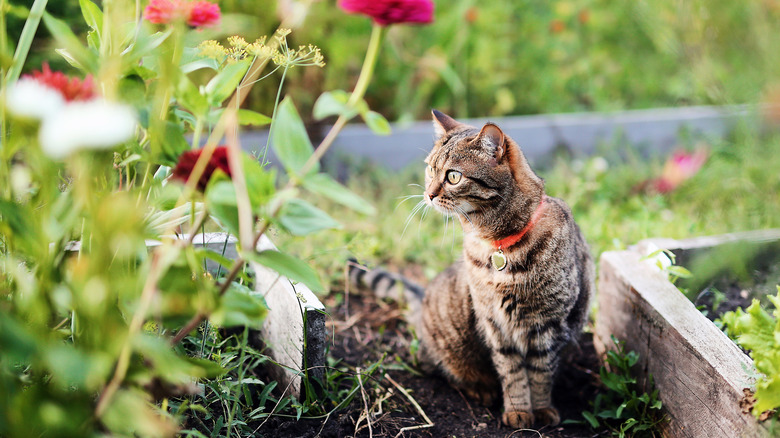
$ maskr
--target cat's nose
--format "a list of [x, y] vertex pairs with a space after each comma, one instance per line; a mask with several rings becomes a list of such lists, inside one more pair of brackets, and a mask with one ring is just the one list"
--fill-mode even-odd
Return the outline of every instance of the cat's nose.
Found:
[[436, 197], [436, 194], [432, 192], [430, 193], [428, 193], [429, 200], [433, 201], [432, 200]]

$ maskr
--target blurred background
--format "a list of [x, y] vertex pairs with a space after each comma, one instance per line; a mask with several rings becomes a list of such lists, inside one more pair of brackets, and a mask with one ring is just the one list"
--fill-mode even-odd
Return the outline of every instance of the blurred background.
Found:
[[[542, 2], [507, 0], [437, 0], [431, 25], [390, 25], [366, 99], [371, 107], [399, 127], [416, 120], [429, 120], [431, 107], [461, 119], [560, 113], [600, 112], [707, 105], [748, 104], [745, 120], [734, 123], [722, 138], [704, 140], [681, 131], [674, 150], [697, 157], [692, 168], [681, 169], [669, 154], [647, 158], [646, 146], [621, 139], [606, 140], [588, 157], [564, 151], [535, 165], [547, 182], [547, 192], [569, 202], [596, 255], [605, 249], [621, 248], [651, 236], [683, 237], [780, 226], [780, 139], [774, 130], [780, 115], [765, 104], [780, 100], [780, 0], [666, 0], [619, 2], [604, 0], [553, 0]], [[379, 213], [371, 219], [314, 199], [345, 225], [341, 230], [301, 239], [277, 234], [278, 243], [307, 258], [337, 283], [346, 257], [398, 267], [424, 266], [415, 276], [424, 281], [458, 256], [459, 226], [430, 213], [426, 218], [414, 208], [421, 192], [422, 166], [412, 164], [406, 171], [391, 171], [367, 160], [346, 158], [342, 179], [355, 191], [376, 203]], [[273, 33], [282, 21], [292, 28], [291, 44], [315, 44], [321, 48], [327, 64], [324, 68], [292, 69], [287, 75], [281, 95], [292, 96], [303, 118], [314, 127], [311, 108], [321, 92], [336, 89], [351, 90], [360, 70], [371, 30], [371, 21], [366, 16], [345, 14], [334, 0], [220, 0], [223, 17], [221, 27], [198, 34], [198, 40], [240, 35], [249, 41]], [[252, 89], [245, 106], [270, 116], [280, 77], [276, 74]], [[34, 68], [46, 61], [59, 70], [70, 68], [55, 53], [42, 26], [27, 67]], [[72, 23], [73, 30], [85, 31], [77, 2], [50, 1], [48, 12]], [[32, 0], [9, 3], [8, 45], [17, 39]], [[657, 182], [671, 174], [675, 184], [659, 191]], [[425, 151], [432, 143], [432, 131], [415, 146]]]
[[[689, 0], [625, 1], [593, 0], [531, 2], [508, 0], [437, 0], [433, 24], [422, 26], [390, 26], [368, 97], [369, 106], [395, 122], [427, 118], [433, 106], [459, 118], [565, 112], [600, 111], [692, 105], [756, 103], [780, 84], [780, 0]], [[300, 107], [311, 106], [321, 90], [351, 89], [359, 72], [372, 23], [364, 16], [344, 14], [333, 0], [221, 0], [219, 4], [225, 16], [219, 30], [204, 31], [206, 37], [218, 38], [238, 34], [250, 41], [273, 32], [284, 18], [293, 29], [292, 44], [316, 43], [326, 57], [327, 68], [294, 70], [287, 79], [284, 92], [292, 95]], [[84, 28], [77, 2], [50, 1], [47, 11], [70, 22], [75, 30]], [[11, 2], [8, 22], [10, 43], [17, 39], [32, 0]], [[276, 85], [269, 83], [254, 90], [249, 105], [258, 111], [270, 112]], [[52, 55], [45, 31], [41, 29], [36, 53], [31, 56], [30, 67]], [[65, 67], [64, 60], [50, 59], [52, 66]]]

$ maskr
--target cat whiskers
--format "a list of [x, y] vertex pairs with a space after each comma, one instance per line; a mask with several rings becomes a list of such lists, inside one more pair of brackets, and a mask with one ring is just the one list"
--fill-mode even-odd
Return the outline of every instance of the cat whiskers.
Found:
[[[415, 206], [407, 218], [402, 232], [402, 237], [404, 236], [409, 224], [415, 215], [422, 209], [423, 211], [421, 217], [425, 217], [425, 213], [428, 209], [428, 204], [422, 198]], [[422, 197], [422, 195], [412, 195], [406, 199], [413, 197], [418, 197], [416, 196]]]

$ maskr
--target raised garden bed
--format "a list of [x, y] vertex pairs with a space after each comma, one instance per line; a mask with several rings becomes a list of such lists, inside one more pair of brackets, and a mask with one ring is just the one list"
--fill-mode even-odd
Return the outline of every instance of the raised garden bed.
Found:
[[756, 437], [769, 436], [768, 429], [744, 408], [745, 388], [749, 388], [754, 381], [752, 360], [685, 297], [668, 279], [666, 274], [643, 259], [652, 245], [672, 251], [682, 260], [689, 260], [696, 255], [721, 245], [737, 242], [780, 242], [780, 230], [762, 231], [683, 240], [653, 239], [645, 241], [626, 251], [605, 252], [601, 257], [598, 302], [594, 339], [595, 348], [601, 353], [612, 346], [611, 334], [625, 342], [626, 348], [640, 353], [640, 360], [636, 368], [645, 379], [652, 374], [668, 419], [663, 426], [664, 435], [670, 437], [739, 437], [743, 436]]

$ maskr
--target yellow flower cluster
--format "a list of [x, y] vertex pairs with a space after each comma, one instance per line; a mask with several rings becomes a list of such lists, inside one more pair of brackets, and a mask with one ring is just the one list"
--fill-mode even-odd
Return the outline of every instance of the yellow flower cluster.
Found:
[[287, 43], [287, 36], [292, 32], [288, 29], [280, 28], [274, 35], [274, 41], [268, 43], [265, 36], [250, 44], [243, 38], [239, 36], [230, 36], [227, 41], [229, 48], [214, 40], [203, 41], [198, 47], [201, 56], [214, 59], [222, 63], [230, 63], [250, 57], [267, 58], [272, 60], [279, 67], [291, 68], [297, 66], [317, 66], [322, 67], [326, 64], [319, 48], [311, 44], [301, 46], [297, 49], [290, 48]]

